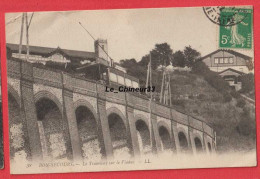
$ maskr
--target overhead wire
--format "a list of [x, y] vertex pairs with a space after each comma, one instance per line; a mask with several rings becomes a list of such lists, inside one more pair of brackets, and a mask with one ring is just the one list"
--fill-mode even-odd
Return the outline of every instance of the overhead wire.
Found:
[[[24, 15], [22, 14], [19, 15], [14, 18], [7, 20], [6, 25], [6, 26], [15, 22]], [[96, 41], [95, 37], [88, 31], [86, 27], [85, 28], [81, 22], [78, 22], [80, 26], [84, 29], [93, 40]], [[109, 58], [112, 64], [112, 62], [113, 58], [108, 54], [98, 42], [97, 44], [102, 50]], [[34, 15], [34, 12], [33, 12], [29, 21], [27, 28], [29, 29], [30, 26]], [[60, 14], [64, 17], [66, 17], [60, 12], [57, 13]], [[71, 21], [73, 20], [68, 20]]]
[[[95, 37], [88, 31], [86, 27], [84, 27], [82, 23], [79, 21], [78, 23], [88, 34], [94, 41], [96, 41]], [[111, 62], [112, 65], [113, 58], [108, 54], [109, 53], [105, 51], [102, 46], [98, 43], [97, 44], [102, 50], [109, 58]], [[57, 13], [59, 14], [66, 18], [67, 19], [67, 17], [65, 17], [65, 15], [63, 13], [59, 12]], [[73, 20], [68, 20], [71, 21]]]

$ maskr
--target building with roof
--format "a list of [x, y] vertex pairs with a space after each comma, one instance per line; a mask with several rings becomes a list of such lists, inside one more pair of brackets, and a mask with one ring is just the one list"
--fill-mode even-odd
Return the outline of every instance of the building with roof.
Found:
[[204, 63], [213, 71], [220, 72], [229, 68], [245, 73], [249, 73], [252, 69], [249, 68], [252, 62], [252, 57], [250, 57], [241, 53], [237, 52], [233, 50], [219, 49], [201, 58]]
[[233, 50], [219, 49], [215, 51], [201, 58], [201, 59], [209, 68], [211, 70], [219, 73], [219, 75], [223, 77], [230, 85], [233, 88], [237, 90], [241, 89], [241, 87], [240, 76], [248, 73], [253, 72], [253, 68], [252, 57], [250, 57], [241, 53], [235, 51]]
[[94, 42], [94, 52], [81, 51], [75, 50], [61, 49], [60, 47], [54, 48], [34, 46], [29, 46], [29, 55], [27, 60], [27, 48], [24, 44], [21, 50], [21, 54], [19, 54], [19, 44], [6, 44], [7, 52], [7, 58], [15, 58], [27, 61], [31, 63], [37, 64], [41, 64], [51, 68], [55, 68], [66, 71], [71, 73], [72, 72], [80, 76], [83, 76], [90, 79], [98, 81], [100, 80], [110, 84], [111, 85], [122, 85], [130, 87], [139, 88], [139, 80], [136, 78], [127, 74], [125, 68], [121, 67], [118, 63], [114, 63], [110, 56], [108, 54], [108, 45], [107, 40], [99, 39]]
[[221, 72], [219, 72], [219, 75], [227, 81], [231, 87], [235, 89], [237, 91], [241, 89], [242, 87], [242, 85], [240, 77], [245, 74], [246, 73], [244, 73], [240, 71], [235, 70], [231, 68], [227, 68], [229, 69], [224, 70]]
[[[63, 63], [67, 63], [73, 61], [77, 61], [83, 63], [87, 60], [91, 62], [96, 60], [97, 54], [94, 52], [90, 52], [74, 50], [61, 49], [60, 47], [54, 48], [45, 47], [33, 46], [29, 46], [29, 51], [30, 53], [29, 58], [29, 62], [36, 63], [41, 63], [45, 64], [48, 61], [53, 61]], [[7, 49], [7, 56], [17, 58], [19, 57], [19, 59], [26, 60], [26, 50], [27, 50], [25, 45], [22, 46], [21, 56], [19, 56], [19, 45], [17, 44], [11, 44], [7, 43], [6, 45]]]

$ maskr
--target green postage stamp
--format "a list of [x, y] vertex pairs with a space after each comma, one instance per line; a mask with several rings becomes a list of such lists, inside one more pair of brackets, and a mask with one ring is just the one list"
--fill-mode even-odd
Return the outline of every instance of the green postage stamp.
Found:
[[221, 21], [219, 28], [219, 47], [224, 48], [234, 48], [247, 49], [251, 49], [252, 47], [252, 21], [253, 9], [249, 9], [235, 8], [229, 7], [231, 8], [223, 8], [220, 12], [220, 23]]

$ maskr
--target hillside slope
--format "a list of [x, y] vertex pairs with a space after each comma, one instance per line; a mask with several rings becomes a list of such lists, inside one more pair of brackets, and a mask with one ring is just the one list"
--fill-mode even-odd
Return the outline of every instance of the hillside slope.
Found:
[[[215, 74], [203, 74], [203, 75], [193, 72], [180, 72], [176, 71], [171, 73], [172, 104], [174, 108], [184, 111], [203, 120], [211, 125], [215, 130], [217, 134], [217, 152], [225, 152], [229, 150], [241, 150], [245, 151], [255, 149], [256, 136], [255, 123], [255, 111], [254, 107], [241, 98], [240, 94], [230, 89], [224, 80]], [[135, 66], [124, 66], [127, 70], [129, 74], [139, 78], [141, 86], [145, 86], [146, 74], [146, 69], [142, 66]], [[153, 85], [155, 85], [157, 93], [159, 93], [162, 79], [162, 73], [153, 71]]]
[[[241, 97], [233, 95], [230, 101], [226, 101], [226, 97], [224, 96], [214, 88], [206, 81], [201, 76], [190, 73], [174, 73], [171, 75], [172, 79], [172, 93], [175, 99], [173, 101], [174, 107], [181, 108], [186, 112], [194, 116], [201, 118], [205, 121], [209, 123], [215, 130], [217, 134], [217, 143], [218, 151], [221, 152], [229, 150], [250, 150], [255, 148], [255, 109], [247, 102], [243, 103]], [[230, 93], [233, 94], [232, 90]], [[180, 100], [180, 96], [182, 96]], [[175, 98], [179, 97], [179, 99]]]

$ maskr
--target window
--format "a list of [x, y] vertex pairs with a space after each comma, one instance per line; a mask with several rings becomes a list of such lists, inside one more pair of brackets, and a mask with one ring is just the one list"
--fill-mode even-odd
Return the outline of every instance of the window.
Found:
[[118, 83], [122, 85], [125, 85], [124, 81], [124, 77], [123, 77], [119, 75], [117, 75], [118, 79]]
[[234, 60], [233, 61], [233, 57], [215, 57], [214, 62], [216, 64], [224, 64], [222, 63], [229, 64], [233, 64]]
[[224, 62], [225, 64], [229, 63], [229, 58], [224, 58]]
[[106, 82], [108, 80], [107, 77], [107, 73], [105, 71], [103, 74], [103, 78]]
[[131, 80], [126, 78], [125, 80], [126, 84], [126, 86], [127, 86], [131, 87], [132, 85], [132, 84]]
[[138, 88], [139, 86], [139, 84], [137, 82], [133, 81], [133, 86], [134, 88]]
[[233, 57], [230, 57], [229, 59], [229, 63], [233, 63], [232, 64], [234, 63]]
[[110, 80], [114, 82], [117, 82], [117, 75], [113, 73], [110, 73]]

